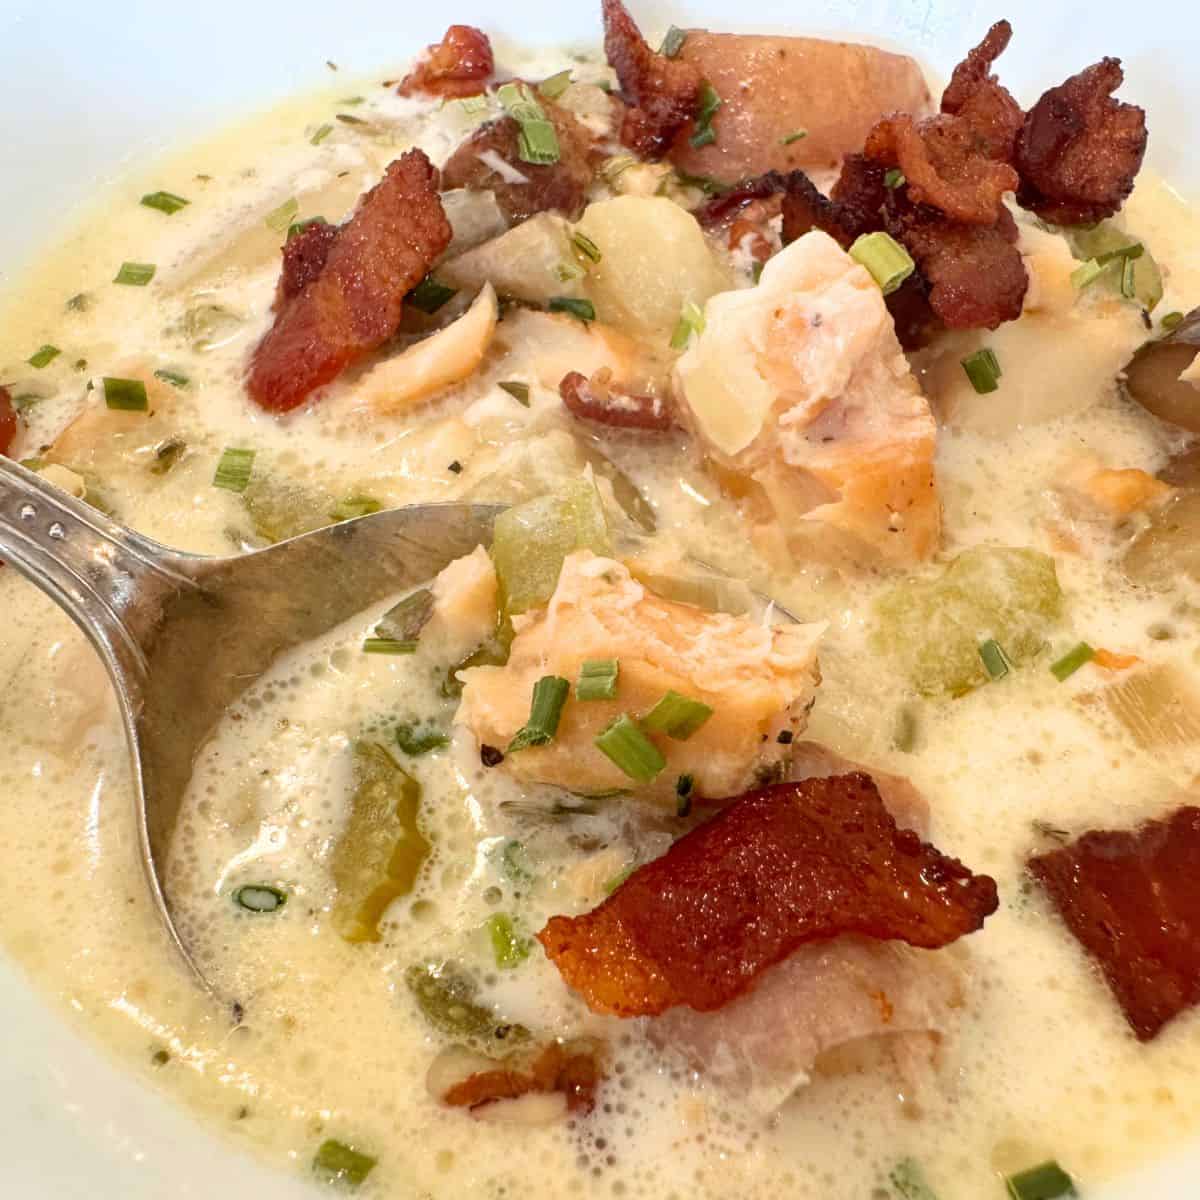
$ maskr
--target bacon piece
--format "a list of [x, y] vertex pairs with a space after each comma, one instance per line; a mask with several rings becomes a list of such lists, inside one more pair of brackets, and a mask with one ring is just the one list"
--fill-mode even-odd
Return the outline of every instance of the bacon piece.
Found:
[[607, 369], [601, 369], [590, 380], [578, 372], [570, 372], [560, 381], [559, 392], [565, 406], [575, 417], [614, 427], [658, 431], [665, 431], [674, 427], [673, 414], [661, 397], [632, 394], [613, 386]]
[[1067, 846], [1030, 858], [1028, 868], [1047, 891], [1071, 933], [1098, 962], [1138, 1040], [1151, 1041], [1172, 1018], [1200, 1001], [1200, 808], [1186, 805], [1162, 820], [1148, 822], [1135, 831], [1091, 831]]
[[621, 0], [603, 0], [606, 57], [617, 74], [624, 98], [628, 104], [620, 135], [621, 141], [641, 157], [657, 159], [664, 155], [676, 135], [697, 111], [703, 80], [697, 67], [678, 59], [669, 59], [651, 49]]
[[532, 1062], [523, 1066], [511, 1060], [498, 1063], [495, 1069], [478, 1072], [451, 1087], [440, 1099], [450, 1107], [464, 1107], [474, 1110], [493, 1102], [516, 1099], [526, 1094], [560, 1092], [566, 1097], [568, 1113], [586, 1115], [594, 1108], [596, 1090], [602, 1078], [595, 1048], [581, 1044], [567, 1045], [555, 1042], [546, 1046]]
[[750, 204], [786, 192], [790, 177], [775, 171], [770, 171], [762, 175], [746, 180], [714, 197], [693, 212], [701, 227], [710, 228], [721, 225]]
[[[588, 187], [594, 175], [591, 157], [593, 136], [572, 114], [541, 97], [539, 102], [556, 130], [560, 151], [560, 160], [551, 164], [530, 164], [521, 160], [518, 149], [520, 127], [514, 119], [508, 117], [482, 125], [459, 147], [445, 164], [442, 174], [444, 187], [493, 191], [498, 205], [510, 223], [516, 224], [539, 212], [558, 211], [570, 217], [577, 216], [584, 206]], [[516, 174], [507, 179], [484, 159], [496, 155]]]
[[363, 197], [351, 218], [337, 232], [320, 273], [279, 306], [274, 324], [253, 352], [248, 381], [250, 396], [265, 409], [283, 412], [302, 404], [315, 389], [332, 381], [349, 364], [382, 344], [399, 325], [404, 296], [417, 284], [449, 243], [452, 232], [437, 191], [437, 173], [423, 152], [413, 149], [389, 166], [381, 182]]
[[447, 98], [463, 98], [478, 95], [485, 91], [487, 81], [494, 72], [494, 59], [491, 44], [486, 34], [474, 27], [463, 25], [451, 25], [440, 44], [428, 46], [426, 52], [397, 88], [398, 94], [406, 96], [420, 95]]
[[991, 72], [991, 67], [1010, 42], [1013, 30], [1006, 19], [993, 24], [983, 40], [955, 69], [941, 99], [941, 112], [962, 118], [969, 126], [977, 147], [989, 157], [1001, 162], [1012, 163], [1016, 139], [1024, 123], [1024, 113], [1016, 101]]
[[805, 944], [848, 933], [935, 949], [979, 928], [998, 905], [995, 881], [943, 855], [912, 832], [899, 830], [867, 775], [851, 775], [771, 786], [736, 799], [715, 818], [678, 841], [666, 855], [637, 870], [600, 907], [580, 917], [553, 917], [537, 936], [568, 984], [580, 992], [593, 1010], [625, 1017], [655, 1015], [682, 1003], [701, 1012], [717, 1010], [751, 988], [761, 973]]
[[0, 455], [7, 455], [12, 444], [15, 439], [18, 427], [18, 421], [16, 411], [9, 392], [5, 387], [0, 387]]
[[1017, 201], [1046, 220], [1058, 224], [1093, 223], [1114, 215], [1129, 195], [1145, 154], [1147, 139], [1144, 109], [1114, 100], [1111, 95], [1124, 79], [1120, 59], [1106, 58], [1046, 92], [1028, 114], [1016, 144], [1016, 162], [1022, 182]]
[[282, 250], [283, 263], [274, 305], [277, 309], [304, 290], [307, 285], [319, 276], [325, 266], [331, 249], [338, 236], [338, 227], [322, 222], [314, 222], [288, 238]]

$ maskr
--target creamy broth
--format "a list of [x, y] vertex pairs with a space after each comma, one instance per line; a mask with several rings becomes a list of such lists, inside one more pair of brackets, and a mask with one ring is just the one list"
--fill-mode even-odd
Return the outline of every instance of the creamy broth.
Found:
[[[643, 1025], [591, 1014], [537, 947], [516, 969], [497, 969], [483, 924], [504, 911], [527, 937], [555, 913], [585, 911], [630, 866], [660, 856], [688, 824], [617, 797], [547, 817], [556, 794], [484, 769], [468, 730], [420, 758], [397, 757], [422, 787], [421, 826], [433, 849], [414, 891], [391, 906], [379, 943], [347, 944], [333, 929], [329, 855], [347, 821], [355, 740], [388, 740], [396, 722], [434, 718], [448, 729], [456, 704], [439, 694], [447, 657], [434, 638], [409, 657], [360, 653], [380, 614], [369, 612], [277, 665], [229, 713], [199, 757], [168, 873], [184, 936], [221, 994], [237, 1000], [245, 1019], [198, 994], [167, 945], [140, 878], [126, 749], [100, 665], [71, 623], [10, 570], [1, 571], [4, 759], [0, 764], [0, 931], [7, 951], [116, 1055], [237, 1142], [304, 1172], [325, 1137], [351, 1142], [379, 1159], [361, 1195], [408, 1196], [886, 1196], [889, 1170], [916, 1157], [942, 1200], [1001, 1194], [1000, 1175], [1056, 1156], [1085, 1188], [1200, 1133], [1200, 1034], [1195, 1013], [1181, 1015], [1150, 1045], [1136, 1042], [1099, 975], [1023, 872], [1040, 821], [1069, 831], [1128, 827], [1172, 809], [1200, 772], [1200, 743], [1144, 746], [1088, 697], [1103, 683], [1095, 668], [1058, 683], [1043, 657], [959, 699], [917, 699], [898, 665], [872, 641], [872, 605], [896, 578], [772, 560], [680, 434], [652, 440], [580, 429], [538, 375], [538, 339], [510, 336], [469, 380], [408, 417], [374, 418], [356, 403], [353, 372], [319, 403], [280, 420], [247, 404], [241, 383], [246, 355], [268, 326], [282, 233], [264, 220], [295, 196], [297, 217], [340, 219], [399, 151], [418, 144], [441, 162], [471, 127], [460, 108], [402, 100], [370, 79], [293, 102], [106, 190], [73, 234], [5, 301], [0, 368], [16, 394], [36, 395], [16, 454], [36, 459], [86, 401], [88, 380], [157, 368], [187, 375], [189, 387], [155, 386], [153, 420], [186, 445], [166, 474], [146, 469], [156, 438], [143, 435], [136, 455], [96, 446], [91, 461], [70, 464], [119, 520], [174, 547], [223, 555], [326, 520], [337, 501], [366, 494], [387, 506], [437, 499], [521, 500], [575, 476], [598, 450], [651, 504], [662, 543], [748, 581], [808, 621], [827, 621], [816, 702], [806, 736], [856, 761], [908, 777], [930, 802], [932, 842], [998, 881], [1002, 906], [981, 932], [942, 952], [965, 964], [967, 988], [934, 1077], [914, 1086], [873, 1060], [831, 1063], [784, 1105], [717, 1085], [652, 1048]], [[1051, 318], [1007, 327], [1004, 355], [1025, 390], [1061, 415], [1002, 431], [960, 378], [959, 359], [993, 336], [959, 335], [915, 361], [946, 423], [938, 429], [937, 471], [944, 509], [943, 558], [983, 542], [1053, 553], [1066, 604], [1049, 640], [1057, 653], [1079, 640], [1190, 669], [1200, 658], [1200, 630], [1183, 585], [1155, 595], [1130, 588], [1116, 562], [1122, 540], [1101, 523], [1064, 515], [1059, 489], [1088, 453], [1104, 466], [1159, 471], [1186, 439], [1118, 394], [1112, 374], [1145, 336], [1135, 309], [1099, 300], [1082, 316], [1116, 366]], [[463, 963], [503, 1018], [552, 1037], [595, 1036], [607, 1044], [607, 1077], [592, 1115], [538, 1128], [489, 1123], [437, 1104], [424, 1087], [428, 1066], [447, 1040], [425, 1022], [404, 982], [406, 968], [431, 958]], [[1118, 221], [1148, 245], [1168, 275], [1160, 315], [1200, 294], [1200, 217], [1146, 171]], [[255, 446], [257, 472], [281, 493], [239, 495], [210, 486], [223, 447]], [[233, 908], [231, 889], [264, 880], [287, 883], [287, 906], [266, 918]], [[604, 66], [552, 56], [505, 64], [528, 79], [574, 65], [584, 79], [604, 78]], [[158, 264], [148, 290], [109, 284], [122, 259]], [[169, 220], [135, 200], [161, 186], [192, 201]], [[895, 748], [903, 712], [915, 712], [917, 740], [911, 753]], [[42, 371], [22, 364], [44, 342], [63, 352]], [[496, 385], [514, 378], [532, 383], [528, 408]], [[525, 867], [505, 872], [504, 847], [520, 841]], [[1032, 254], [1046, 235], [1028, 223], [1021, 237]], [[1077, 391], [1066, 404], [1053, 394], [1060, 375]]]

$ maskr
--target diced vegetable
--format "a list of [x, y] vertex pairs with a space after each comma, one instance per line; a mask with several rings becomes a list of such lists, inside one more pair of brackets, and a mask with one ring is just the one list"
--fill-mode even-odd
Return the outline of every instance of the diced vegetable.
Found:
[[560, 491], [510, 508], [496, 519], [492, 551], [506, 612], [516, 614], [546, 603], [554, 592], [565, 557], [576, 550], [589, 549], [599, 555], [609, 554], [611, 548], [606, 519], [600, 497], [593, 483], [582, 479], [573, 482]]
[[936, 1194], [929, 1185], [920, 1164], [911, 1158], [905, 1158], [898, 1163], [889, 1174], [889, 1181], [904, 1200], [937, 1200]]
[[905, 248], [884, 231], [861, 235], [848, 250], [849, 256], [868, 270], [885, 296], [895, 291], [914, 272], [915, 264]]
[[987, 348], [982, 348], [962, 360], [962, 365], [976, 393], [985, 394], [996, 391], [999, 386], [999, 381], [1002, 371], [997, 357], [993, 351]]
[[1131, 673], [1088, 697], [1092, 701], [1099, 700], [1113, 717], [1129, 732], [1139, 746], [1151, 750], [1167, 746], [1191, 745], [1200, 741], [1200, 696], [1187, 674], [1174, 665], [1154, 665], [1145, 670]]
[[1059, 1197], [1074, 1196], [1078, 1194], [1071, 1178], [1056, 1161], [1049, 1161], [1006, 1178], [1006, 1186], [1011, 1200], [1055, 1200]]
[[321, 1144], [313, 1160], [313, 1172], [325, 1182], [357, 1187], [365, 1181], [377, 1163], [376, 1158], [356, 1150], [342, 1142], [329, 1138]]
[[287, 902], [287, 892], [273, 886], [264, 884], [247, 884], [236, 889], [232, 896], [233, 902], [245, 910], [256, 913], [270, 913], [280, 910]]
[[1095, 655], [1093, 648], [1085, 642], [1080, 642], [1050, 666], [1050, 671], [1060, 682], [1064, 681], [1093, 659]]
[[551, 100], [557, 100], [567, 89], [571, 83], [571, 69], [566, 69], [547, 78], [538, 86], [538, 90], [542, 95]]
[[418, 723], [401, 723], [396, 727], [395, 735], [398, 746], [403, 753], [412, 757], [418, 757], [438, 749], [442, 749], [450, 744], [450, 738], [441, 728], [430, 722]]
[[642, 727], [653, 732], [662, 732], [674, 740], [685, 741], [695, 734], [712, 716], [714, 711], [709, 705], [669, 690], [658, 703], [641, 720]]
[[518, 1025], [507, 1025], [497, 1021], [495, 1013], [475, 1002], [476, 988], [470, 979], [449, 963], [424, 963], [410, 967], [405, 971], [404, 980], [425, 1019], [437, 1030], [451, 1037], [481, 1040], [503, 1039], [517, 1041], [528, 1037], [528, 1031]]
[[61, 354], [61, 349], [51, 344], [44, 344], [27, 360], [28, 364], [36, 369], [43, 369], [51, 362]]
[[240, 493], [245, 492], [251, 478], [256, 452], [251, 449], [229, 447], [224, 450], [216, 468], [213, 479], [213, 487]]
[[156, 266], [152, 264], [135, 262], [123, 262], [113, 281], [115, 283], [128, 286], [146, 286], [151, 282], [156, 272]]
[[497, 967], [503, 969], [511, 969], [516, 967], [528, 957], [532, 947], [531, 939], [518, 933], [512, 917], [504, 913], [494, 913], [485, 922]]
[[989, 639], [980, 645], [979, 654], [989, 678], [994, 681], [998, 680], [1009, 674], [1011, 665], [1003, 649], [995, 639]]
[[173, 215], [188, 205], [190, 201], [178, 195], [165, 191], [158, 191], [141, 196], [140, 204], [168, 215]]
[[622, 772], [639, 783], [648, 783], [654, 780], [667, 764], [663, 755], [628, 714], [621, 714], [595, 738], [595, 744]]
[[351, 942], [379, 941], [379, 923], [385, 911], [394, 900], [410, 893], [432, 847], [419, 828], [420, 787], [381, 745], [362, 740], [354, 745], [355, 790], [351, 800], [349, 818], [334, 850], [329, 869], [338, 890], [333, 909], [333, 921], [341, 936]]
[[582, 662], [575, 690], [576, 699], [582, 701], [593, 701], [613, 699], [616, 695], [619, 670], [619, 661], [615, 658], [601, 660], [586, 660]]
[[135, 412], [147, 412], [149, 407], [148, 397], [145, 385], [141, 380], [104, 377], [102, 382], [106, 407], [111, 410]]
[[544, 745], [552, 741], [557, 731], [570, 686], [566, 679], [556, 676], [544, 676], [534, 684], [529, 719], [513, 738], [507, 748], [507, 754], [534, 746]]
[[556, 164], [560, 157], [560, 148], [556, 131], [534, 94], [527, 86], [519, 82], [502, 84], [497, 90], [497, 97], [508, 113], [519, 124], [518, 155], [522, 161], [536, 165]]
[[273, 544], [328, 525], [334, 520], [331, 514], [337, 506], [333, 498], [326, 493], [278, 474], [259, 471], [253, 473], [242, 490], [243, 500], [257, 536]]
[[1043, 649], [1046, 632], [1060, 614], [1062, 595], [1052, 558], [1029, 549], [981, 546], [962, 553], [936, 578], [919, 579], [899, 584], [875, 601], [877, 625], [873, 640], [877, 649], [896, 657], [919, 692], [961, 694], [988, 680], [978, 648], [990, 638], [1002, 644], [1009, 660], [1018, 664]]

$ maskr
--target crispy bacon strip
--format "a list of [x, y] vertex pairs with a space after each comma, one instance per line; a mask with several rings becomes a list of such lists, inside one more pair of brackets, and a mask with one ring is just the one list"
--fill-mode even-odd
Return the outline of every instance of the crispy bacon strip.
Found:
[[661, 158], [669, 148], [676, 134], [697, 111], [703, 80], [696, 66], [676, 59], [669, 59], [651, 49], [621, 0], [603, 0], [606, 57], [617, 74], [623, 95], [629, 106], [622, 125], [620, 141], [643, 158]]
[[714, 197], [693, 212], [697, 220], [704, 228], [716, 227], [735, 217], [739, 212], [754, 202], [768, 199], [787, 190], [789, 178], [778, 171], [770, 171], [764, 174], [744, 181]]
[[941, 99], [941, 112], [962, 118], [970, 128], [976, 147], [992, 159], [1009, 163], [1013, 162], [1015, 143], [1024, 121], [1024, 113], [1016, 101], [991, 72], [994, 62], [1007, 47], [1011, 39], [1013, 29], [1007, 20], [1001, 20], [992, 26], [981, 43], [955, 69]]
[[487, 81], [494, 72], [493, 52], [488, 36], [475, 27], [464, 25], [451, 25], [440, 44], [428, 46], [426, 52], [396, 89], [403, 96], [421, 95], [448, 98], [463, 98], [477, 95], [485, 91]]
[[615, 387], [603, 369], [589, 379], [577, 372], [568, 373], [560, 383], [559, 392], [565, 406], [575, 417], [614, 427], [659, 431], [666, 431], [674, 426], [673, 413], [661, 397], [632, 394]]
[[1071, 933], [1098, 962], [1132, 1029], [1142, 1042], [1154, 1038], [1171, 1019], [1200, 1001], [1200, 807], [1182, 807], [1163, 820], [1148, 822], [1135, 831], [1092, 831], [1066, 846], [1029, 859], [1028, 868], [1047, 891]]
[[1045, 93], [1027, 115], [1016, 145], [1016, 162], [1022, 181], [1017, 202], [1055, 224], [1092, 223], [1114, 215], [1131, 192], [1145, 153], [1147, 138], [1144, 110], [1111, 98], [1124, 79], [1120, 59], [1106, 58]]
[[499, 1062], [495, 1069], [479, 1072], [450, 1088], [441, 1099], [449, 1107], [465, 1107], [473, 1110], [496, 1101], [515, 1099], [530, 1093], [562, 1092], [566, 1097], [568, 1112], [586, 1116], [594, 1107], [596, 1090], [602, 1078], [595, 1050], [590, 1046], [570, 1045], [554, 1042], [546, 1046], [532, 1063], [522, 1067], [511, 1061]]
[[351, 218], [338, 230], [319, 273], [279, 306], [274, 324], [254, 351], [247, 383], [251, 397], [265, 409], [282, 412], [301, 404], [314, 390], [333, 380], [344, 368], [385, 341], [399, 325], [404, 295], [416, 286], [449, 243], [452, 232], [437, 191], [437, 173], [421, 150], [412, 150], [390, 165], [380, 183], [363, 197]]
[[[514, 119], [508, 117], [482, 125], [455, 151], [443, 168], [443, 186], [448, 189], [464, 187], [476, 190], [492, 190], [502, 211], [511, 223], [518, 223], [539, 212], [558, 211], [570, 217], [577, 216], [584, 206], [588, 187], [594, 176], [592, 161], [593, 136], [572, 114], [541, 97], [540, 102], [557, 133], [560, 151], [560, 159], [554, 164], [530, 164], [521, 160], [518, 149], [520, 127]], [[520, 177], [506, 178], [480, 156], [495, 154]]]
[[717, 1010], [752, 987], [761, 973], [802, 945], [848, 933], [935, 949], [979, 928], [998, 905], [995, 881], [945, 856], [910, 831], [899, 830], [870, 778], [860, 773], [772, 786], [736, 799], [715, 818], [678, 841], [666, 855], [639, 869], [598, 908], [578, 918], [554, 917], [537, 936], [568, 984], [580, 992], [593, 1010], [625, 1017], [656, 1015], [682, 1003], [701, 1012]]
[[18, 425], [18, 418], [9, 392], [5, 387], [0, 387], [0, 454], [7, 455], [16, 436]]
[[276, 292], [275, 305], [276, 310], [304, 290], [307, 285], [318, 277], [325, 266], [331, 249], [338, 236], [338, 227], [324, 223], [314, 223], [308, 225], [301, 231], [289, 237], [282, 250], [282, 269]]

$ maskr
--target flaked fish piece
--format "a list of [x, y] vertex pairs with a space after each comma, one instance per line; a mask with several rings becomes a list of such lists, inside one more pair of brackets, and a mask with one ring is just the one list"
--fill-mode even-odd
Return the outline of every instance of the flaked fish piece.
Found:
[[904, 566], [930, 558], [938, 547], [941, 515], [934, 469], [936, 423], [902, 352], [880, 290], [873, 278], [826, 234], [814, 230], [768, 261], [758, 287], [715, 295], [705, 307], [705, 329], [677, 365], [675, 379], [682, 414], [716, 468], [741, 480], [763, 504], [763, 528], [779, 527], [793, 556], [863, 566]]
[[[457, 720], [471, 729], [481, 744], [505, 747], [529, 717], [532, 688], [542, 676], [557, 675], [575, 684], [585, 659], [618, 659], [618, 692], [613, 700], [566, 702], [554, 741], [508, 754], [504, 767], [521, 778], [587, 794], [637, 788], [640, 795], [674, 802], [677, 777], [690, 773], [697, 796], [725, 796], [747, 789], [761, 773], [778, 769], [790, 748], [776, 737], [781, 730], [802, 731], [819, 679], [816, 650], [824, 624], [770, 626], [744, 617], [711, 612], [656, 596], [617, 562], [582, 550], [567, 557], [549, 606], [514, 618], [516, 635], [505, 667], [479, 667], [461, 673], [465, 687]], [[619, 714], [644, 715], [670, 690], [710, 706], [714, 713], [687, 741], [649, 732], [667, 763], [653, 783], [640, 787], [595, 746], [595, 739]]]

